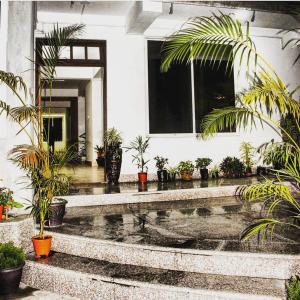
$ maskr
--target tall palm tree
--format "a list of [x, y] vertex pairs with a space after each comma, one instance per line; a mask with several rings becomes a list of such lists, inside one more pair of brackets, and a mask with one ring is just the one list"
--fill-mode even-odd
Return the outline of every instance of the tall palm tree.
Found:
[[[40, 217], [40, 238], [43, 238], [45, 218], [53, 197], [59, 193], [68, 189], [68, 181], [65, 175], [58, 173], [63, 165], [74, 158], [74, 152], [70, 147], [66, 152], [57, 154], [44, 149], [42, 143], [42, 137], [43, 135], [41, 123], [42, 110], [41, 101], [39, 101], [37, 106], [25, 104], [28, 96], [26, 84], [21, 77], [4, 71], [0, 71], [0, 83], [4, 84], [9, 88], [19, 101], [21, 105], [14, 107], [10, 106], [6, 101], [0, 100], [0, 114], [4, 112], [10, 120], [18, 124], [20, 129], [16, 134], [25, 133], [30, 143], [14, 146], [9, 153], [9, 158], [25, 171], [30, 179], [34, 190], [34, 200], [32, 208], [32, 212]], [[61, 28], [56, 24], [51, 31], [45, 35], [47, 47], [36, 49], [38, 71], [43, 77], [43, 82], [39, 81], [38, 92], [39, 99], [45, 83], [50, 87], [50, 101], [53, 82], [56, 75], [56, 66], [60, 57], [62, 50], [68, 39], [77, 37], [82, 31], [84, 27], [83, 25], [73, 25]], [[28, 128], [33, 129], [33, 135]]]
[[[272, 118], [274, 112], [278, 112], [283, 117], [289, 116], [293, 118], [295, 125], [295, 130], [299, 136], [300, 105], [293, 97], [297, 89], [289, 91], [287, 86], [279, 76], [273, 67], [258, 53], [249, 33], [249, 22], [244, 31], [239, 20], [234, 20], [232, 16], [221, 14], [208, 17], [201, 17], [190, 20], [185, 27], [168, 37], [162, 47], [162, 55], [163, 59], [161, 67], [162, 72], [167, 71], [173, 63], [188, 63], [194, 60], [200, 60], [202, 64], [208, 61], [212, 68], [218, 67], [226, 53], [228, 57], [226, 71], [231, 72], [235, 63], [240, 73], [242, 63], [247, 62], [247, 78], [249, 78], [250, 88], [237, 96], [235, 107], [228, 107], [214, 110], [205, 117], [201, 125], [202, 138], [209, 138], [225, 128], [247, 129], [257, 125], [270, 126], [280, 137], [283, 133], [286, 141], [278, 143], [271, 142], [264, 146], [273, 151], [276, 147], [284, 150], [280, 154], [285, 166], [283, 170], [277, 172], [275, 180], [270, 180], [243, 188], [240, 196], [245, 200], [252, 202], [263, 202], [266, 209], [264, 217], [256, 221], [244, 230], [241, 237], [245, 240], [263, 231], [263, 238], [268, 233], [272, 233], [277, 225], [285, 225], [300, 230], [300, 200], [294, 195], [300, 192], [299, 172], [300, 168], [300, 146], [291, 133], [279, 122]], [[292, 192], [283, 182], [287, 179], [291, 181], [296, 191]], [[283, 218], [275, 214], [277, 210], [282, 213], [284, 209], [290, 212]]]

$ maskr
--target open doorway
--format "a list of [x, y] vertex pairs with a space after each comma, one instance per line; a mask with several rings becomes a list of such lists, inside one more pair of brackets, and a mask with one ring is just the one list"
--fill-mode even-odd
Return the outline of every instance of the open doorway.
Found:
[[[42, 107], [43, 147], [52, 151], [64, 151], [70, 147], [78, 153], [78, 160], [69, 168], [63, 170], [64, 173], [71, 176], [73, 184], [89, 184], [103, 182], [105, 181], [104, 167], [104, 159], [99, 160], [95, 148], [100, 147], [104, 145], [103, 136], [106, 129], [106, 45], [104, 41], [78, 40], [70, 40], [62, 52], [61, 58], [58, 62], [56, 69], [56, 76], [50, 93], [50, 88], [43, 80], [43, 76], [36, 72], [36, 83], [41, 82], [44, 86], [39, 100]], [[47, 47], [44, 39], [37, 39], [37, 47]]]

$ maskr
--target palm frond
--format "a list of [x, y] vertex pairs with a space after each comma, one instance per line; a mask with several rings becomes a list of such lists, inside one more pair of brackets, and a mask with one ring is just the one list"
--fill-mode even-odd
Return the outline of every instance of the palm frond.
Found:
[[29, 105], [25, 105], [23, 106], [10, 108], [10, 115], [13, 120], [19, 123], [21, 123], [24, 121], [30, 121], [35, 122], [35, 121], [37, 117], [37, 107], [35, 106]]
[[40, 71], [45, 78], [45, 80], [53, 80], [55, 76], [55, 68], [60, 58], [63, 47], [65, 46], [68, 39], [74, 38], [82, 33], [84, 26], [83, 24], [77, 24], [64, 27], [60, 27], [57, 23], [50, 32], [46, 34], [45, 38], [46, 42], [46, 46], [42, 47], [41, 49], [37, 49], [36, 52], [39, 58], [40, 64]]
[[244, 107], [228, 107], [220, 109], [215, 109], [210, 113], [204, 117], [201, 126], [201, 135], [204, 139], [214, 135], [217, 133], [222, 131], [226, 129], [230, 130], [234, 130], [236, 128], [251, 128], [251, 126], [255, 126], [255, 117], [258, 117], [254, 114], [255, 113]]
[[[294, 35], [295, 37], [290, 38], [285, 44], [283, 47], [283, 49], [287, 48], [289, 45], [292, 48], [300, 46], [300, 28], [293, 28], [295, 29], [284, 30], [280, 30], [279, 33], [285, 34], [294, 33]], [[294, 61], [294, 65], [300, 59], [300, 55], [299, 53]]]
[[17, 96], [23, 105], [26, 103], [22, 100], [22, 99], [19, 94], [19, 90], [23, 92], [25, 97], [27, 96], [27, 86], [25, 82], [23, 81], [22, 77], [14, 75], [13, 73], [7, 72], [0, 70], [0, 84], [4, 84], [8, 87], [9, 87], [12, 92]]
[[267, 233], [270, 232], [270, 236], [272, 240], [272, 236], [275, 226], [281, 223], [280, 222], [280, 221], [270, 218], [271, 219], [263, 218], [265, 219], [260, 219], [257, 221], [253, 223], [246, 228], [245, 228], [241, 234], [241, 240], [245, 241], [261, 233], [262, 233], [262, 239], [266, 239], [267, 237]]
[[4, 111], [6, 114], [7, 117], [9, 115], [11, 106], [4, 101], [0, 100], [0, 116]]
[[41, 169], [44, 167], [45, 163], [45, 153], [36, 146], [34, 145], [30, 145], [25, 144], [21, 145], [18, 145], [13, 148], [8, 154], [8, 158], [15, 162], [20, 168], [27, 170], [37, 169]]
[[178, 63], [189, 62], [195, 59], [201, 59], [202, 63], [208, 60], [214, 65], [217, 61], [221, 62], [226, 54], [228, 62], [227, 67], [233, 68], [232, 62], [239, 56], [239, 65], [241, 65], [244, 57], [250, 66], [250, 57], [254, 58], [255, 63], [257, 60], [257, 55], [255, 50], [255, 46], [249, 35], [249, 25], [247, 22], [247, 29], [244, 33], [241, 24], [239, 20], [234, 20], [231, 16], [220, 13], [220, 15], [213, 15], [209, 17], [198, 17], [187, 22], [185, 29], [182, 29], [168, 37], [162, 48], [162, 53], [163, 61], [161, 67], [161, 71], [167, 71], [174, 62]]
[[258, 73], [260, 74], [253, 79], [253, 85], [246, 92], [242, 94], [242, 100], [246, 105], [250, 105], [254, 107], [260, 108], [262, 110], [266, 110], [268, 116], [272, 116], [273, 112], [279, 112], [283, 116], [287, 114], [291, 114], [295, 119], [300, 119], [300, 104], [292, 98], [292, 94], [288, 91], [287, 87], [281, 79], [277, 75], [275, 78], [268, 72], [266, 71]]

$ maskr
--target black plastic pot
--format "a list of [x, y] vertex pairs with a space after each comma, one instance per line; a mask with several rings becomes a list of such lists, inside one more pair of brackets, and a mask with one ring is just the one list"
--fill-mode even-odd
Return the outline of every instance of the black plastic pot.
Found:
[[107, 147], [106, 151], [105, 162], [105, 168], [107, 180], [109, 184], [118, 184], [119, 179], [120, 175], [122, 160], [122, 149], [118, 146], [114, 147]]
[[260, 176], [266, 176], [267, 174], [267, 168], [262, 166], [258, 166], [257, 169], [257, 175]]
[[168, 174], [167, 170], [161, 170], [157, 171], [157, 174], [158, 182], [167, 182], [168, 180]]
[[55, 198], [57, 199], [53, 199], [52, 203], [50, 205], [48, 219], [46, 222], [46, 226], [51, 228], [52, 227], [57, 227], [62, 226], [63, 220], [63, 218], [65, 214], [65, 209], [67, 202], [65, 199], [59, 198]]
[[23, 268], [25, 263], [24, 263], [19, 266], [14, 268], [4, 269], [0, 270], [0, 295], [6, 295], [14, 293], [18, 290], [21, 279], [22, 273]]
[[174, 182], [176, 179], [176, 173], [171, 173], [173, 174], [168, 173], [168, 181], [170, 182]]
[[100, 167], [104, 167], [105, 165], [105, 158], [104, 157], [100, 157], [96, 159], [98, 167], [99, 166]]
[[201, 180], [208, 180], [209, 175], [208, 170], [207, 168], [202, 168], [201, 170], [200, 168]]
[[212, 172], [212, 178], [214, 179], [218, 179], [219, 177], [219, 173], [218, 172], [214, 172], [213, 174]]

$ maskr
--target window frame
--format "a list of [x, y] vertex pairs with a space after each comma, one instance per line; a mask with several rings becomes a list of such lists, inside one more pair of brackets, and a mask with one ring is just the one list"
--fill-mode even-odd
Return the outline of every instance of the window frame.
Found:
[[[152, 138], [172, 138], [176, 137], [183, 138], [198, 138], [200, 134], [196, 132], [196, 122], [195, 113], [196, 115], [195, 106], [195, 98], [194, 77], [194, 73], [193, 60], [190, 65], [191, 79], [191, 91], [192, 95], [191, 99], [192, 103], [192, 113], [193, 133], [150, 133], [150, 119], [149, 112], [150, 114], [149, 105], [149, 92], [148, 55], [148, 41], [160, 41], [162, 42], [166, 40], [161, 37], [148, 37], [144, 39], [145, 62], [144, 67], [145, 65], [145, 102], [146, 122], [145, 126], [147, 135]], [[218, 132], [214, 137], [226, 137], [239, 136], [238, 129], [234, 132]], [[234, 86], [234, 91], [236, 91], [237, 74], [234, 66], [233, 70]]]

